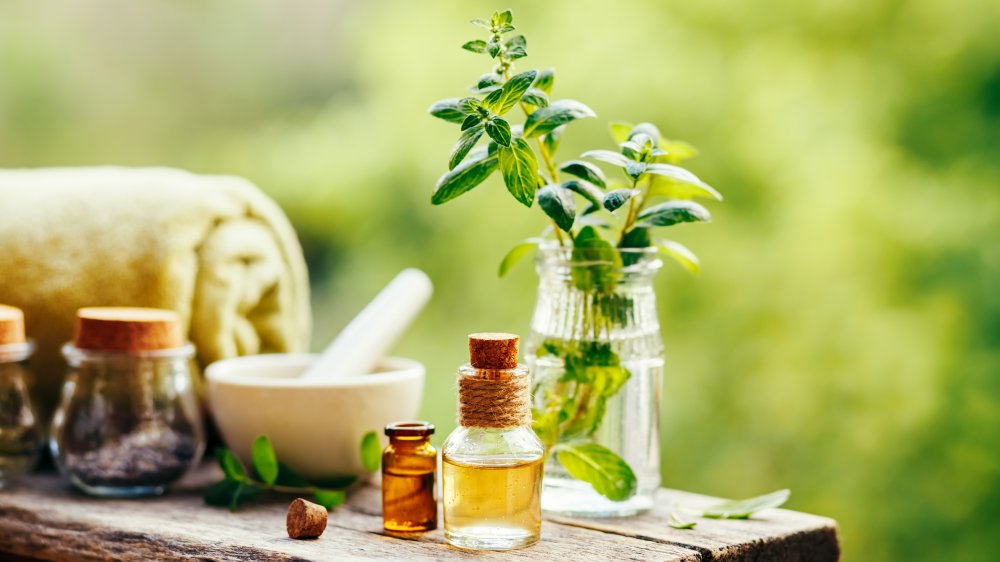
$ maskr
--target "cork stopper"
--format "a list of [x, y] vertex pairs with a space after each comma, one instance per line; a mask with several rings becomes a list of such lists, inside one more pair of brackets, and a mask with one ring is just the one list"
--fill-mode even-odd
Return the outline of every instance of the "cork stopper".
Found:
[[311, 539], [320, 537], [327, 527], [328, 513], [325, 507], [297, 497], [289, 506], [286, 519], [286, 529], [289, 537], [295, 539]]
[[0, 305], [0, 345], [8, 345], [26, 343], [23, 312], [18, 308], [5, 305]]
[[518, 365], [519, 343], [519, 338], [516, 334], [502, 333], [474, 333], [469, 335], [470, 362], [473, 368], [495, 370], [515, 369]]
[[131, 352], [170, 349], [181, 347], [185, 344], [179, 314], [169, 310], [148, 308], [102, 307], [84, 308], [78, 310], [74, 340], [74, 346], [80, 349], [99, 351], [126, 351]]

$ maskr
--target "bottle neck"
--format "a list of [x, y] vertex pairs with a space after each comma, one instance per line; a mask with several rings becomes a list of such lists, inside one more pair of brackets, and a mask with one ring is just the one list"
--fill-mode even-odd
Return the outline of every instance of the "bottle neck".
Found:
[[528, 368], [522, 364], [513, 369], [495, 370], [477, 369], [465, 364], [459, 371], [459, 424], [464, 427], [490, 428], [499, 429], [531, 425], [530, 378]]

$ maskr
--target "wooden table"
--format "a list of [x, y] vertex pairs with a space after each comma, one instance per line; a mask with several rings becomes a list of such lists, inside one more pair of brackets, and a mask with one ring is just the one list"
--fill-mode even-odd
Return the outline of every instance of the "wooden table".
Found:
[[285, 511], [292, 497], [278, 496], [251, 503], [236, 513], [204, 505], [200, 494], [206, 485], [222, 477], [215, 465], [206, 465], [191, 475], [168, 496], [136, 500], [93, 499], [72, 491], [65, 482], [52, 473], [31, 476], [13, 490], [0, 491], [0, 560], [9, 556], [54, 560], [152, 560], [185, 559], [237, 561], [256, 560], [524, 560], [589, 562], [595, 560], [724, 561], [826, 561], [840, 558], [835, 520], [781, 509], [764, 511], [749, 521], [699, 519], [696, 530], [677, 530], [667, 526], [667, 517], [677, 503], [697, 509], [718, 499], [672, 490], [660, 490], [656, 507], [649, 515], [620, 519], [583, 519], [548, 516], [543, 524], [542, 541], [526, 549], [503, 552], [470, 552], [446, 545], [440, 530], [407, 538], [390, 537], [383, 533], [380, 512], [380, 490], [373, 485], [360, 489], [330, 515], [328, 529], [318, 540], [290, 540], [285, 533]]

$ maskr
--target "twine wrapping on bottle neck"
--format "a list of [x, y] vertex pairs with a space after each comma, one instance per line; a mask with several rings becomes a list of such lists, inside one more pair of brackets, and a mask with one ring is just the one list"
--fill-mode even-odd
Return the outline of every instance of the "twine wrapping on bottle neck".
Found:
[[531, 425], [530, 377], [525, 375], [518, 376], [509, 371], [478, 370], [475, 375], [459, 377], [459, 424], [466, 427], [503, 428]]

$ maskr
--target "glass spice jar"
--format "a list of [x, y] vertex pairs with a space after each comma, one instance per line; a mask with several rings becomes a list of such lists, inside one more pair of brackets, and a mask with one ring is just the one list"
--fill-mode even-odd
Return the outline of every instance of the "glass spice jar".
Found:
[[429, 531], [437, 528], [437, 505], [435, 490], [437, 451], [429, 442], [435, 428], [431, 423], [422, 421], [395, 422], [385, 426], [385, 433], [390, 439], [389, 445], [384, 449], [382, 460], [382, 491], [384, 528], [388, 531], [399, 532]]
[[23, 313], [20, 309], [0, 304], [0, 489], [6, 488], [30, 471], [38, 457], [41, 441], [41, 436], [28, 391], [27, 381], [29, 374], [25, 365], [33, 350], [33, 343], [25, 338]]
[[196, 397], [192, 387], [191, 364], [195, 348], [182, 338], [178, 314], [168, 310], [128, 308], [86, 308], [78, 311], [74, 343], [64, 345], [63, 352], [70, 368], [53, 421], [50, 446], [58, 466], [77, 488], [96, 496], [125, 497], [161, 494], [199, 461], [204, 449], [204, 431]]
[[481, 333], [469, 335], [470, 363], [459, 368], [459, 427], [450, 434], [442, 449], [442, 488], [445, 537], [452, 545], [465, 548], [487, 550], [505, 550], [529, 546], [539, 540], [541, 527], [541, 488], [544, 454], [543, 444], [531, 428], [530, 376], [526, 366], [517, 363], [519, 336], [499, 333]]

